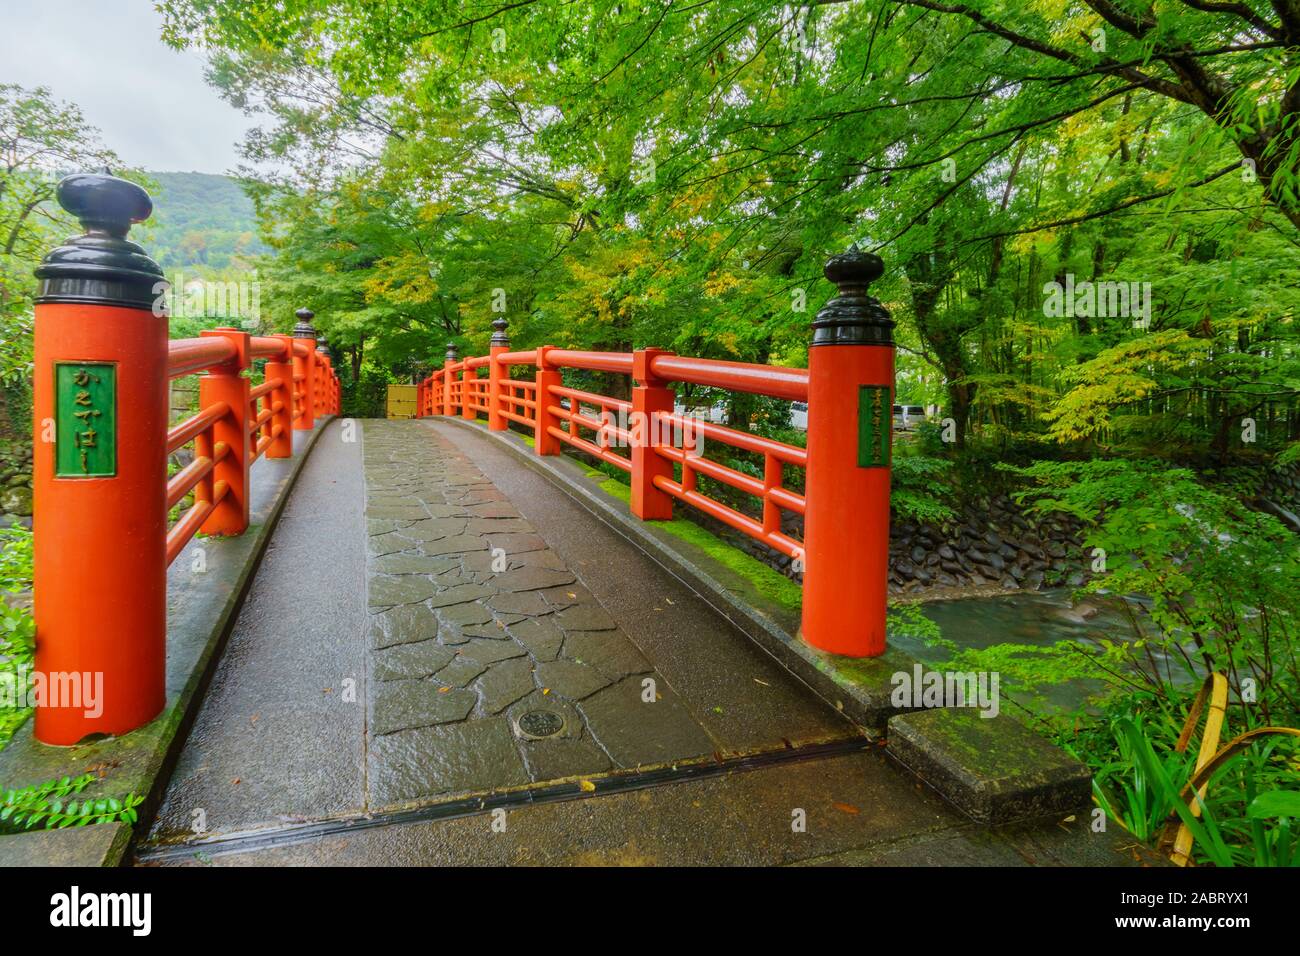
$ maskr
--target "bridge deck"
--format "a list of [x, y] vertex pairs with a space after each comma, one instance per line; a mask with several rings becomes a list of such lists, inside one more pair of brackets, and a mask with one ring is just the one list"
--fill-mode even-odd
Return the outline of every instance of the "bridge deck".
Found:
[[[306, 464], [230, 639], [140, 860], [147, 863], [791, 862], [829, 857], [867, 862], [1079, 862], [1086, 834], [1032, 828], [994, 836], [982, 833], [878, 753], [867, 751], [859, 733], [659, 565], [482, 435], [442, 423], [368, 421], [350, 444], [336, 421]], [[1117, 862], [1105, 840], [1091, 842], [1103, 862]], [[807, 815], [806, 833], [791, 825], [800, 810]]]

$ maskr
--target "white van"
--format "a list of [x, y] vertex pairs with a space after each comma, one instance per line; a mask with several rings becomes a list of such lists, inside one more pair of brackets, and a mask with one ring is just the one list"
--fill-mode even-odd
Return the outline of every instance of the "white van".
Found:
[[893, 409], [893, 426], [896, 431], [908, 431], [927, 418], [926, 409], [921, 405], [912, 405], [894, 404]]

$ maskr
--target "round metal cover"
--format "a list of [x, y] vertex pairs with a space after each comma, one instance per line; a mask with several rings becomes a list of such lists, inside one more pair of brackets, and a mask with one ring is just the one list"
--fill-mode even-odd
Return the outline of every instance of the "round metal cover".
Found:
[[552, 736], [564, 728], [564, 720], [560, 715], [552, 711], [544, 710], [534, 710], [522, 714], [517, 721], [517, 727], [521, 735], [530, 738], [542, 738]]

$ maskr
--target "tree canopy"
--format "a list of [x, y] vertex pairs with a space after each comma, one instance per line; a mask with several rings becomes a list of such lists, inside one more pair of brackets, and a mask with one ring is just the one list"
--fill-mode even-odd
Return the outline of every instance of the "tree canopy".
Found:
[[[854, 242], [883, 254], [889, 271], [876, 290], [900, 319], [900, 399], [942, 403], [957, 437], [1197, 456], [1277, 455], [1300, 438], [1295, 406], [1300, 76], [1300, 9], [1295, 0], [1149, 3], [868, 0], [782, 5], [747, 0], [376, 4], [353, 0], [168, 0], [162, 4], [168, 41], [212, 51], [211, 79], [229, 100], [268, 119], [244, 147], [251, 165], [281, 170], [257, 194], [279, 256], [270, 296], [312, 305], [335, 344], [404, 373], [439, 360], [447, 337], [481, 352], [495, 311], [505, 310], [515, 342], [626, 348], [652, 345], [713, 357], [803, 364], [811, 314], [830, 291], [819, 272], [826, 257]], [[1259, 426], [1243, 440], [1243, 418]]]

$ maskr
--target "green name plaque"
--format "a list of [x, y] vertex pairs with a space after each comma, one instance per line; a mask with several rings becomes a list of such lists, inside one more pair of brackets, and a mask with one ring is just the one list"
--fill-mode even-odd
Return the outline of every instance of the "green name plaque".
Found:
[[116, 475], [117, 432], [116, 427], [116, 365], [112, 363], [63, 362], [55, 364], [56, 428], [56, 478], [108, 477]]
[[890, 388], [886, 386], [860, 385], [859, 390], [858, 427], [859, 432], [858, 467], [889, 467], [891, 462], [892, 397]]

